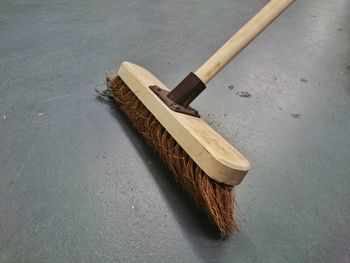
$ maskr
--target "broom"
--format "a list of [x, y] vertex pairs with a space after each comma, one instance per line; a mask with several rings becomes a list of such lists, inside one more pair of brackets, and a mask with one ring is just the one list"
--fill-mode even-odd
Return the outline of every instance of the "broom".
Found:
[[250, 168], [248, 160], [205, 122], [200, 117], [198, 111], [188, 105], [205, 89], [205, 85], [231, 60], [291, 4], [294, 0], [272, 0], [261, 10], [230, 39], [206, 62], [194, 73], [190, 73], [176, 88], [171, 91], [147, 70], [137, 65], [127, 62], [123, 62], [118, 71], [118, 75], [108, 74], [106, 79], [107, 89], [104, 94], [110, 95], [119, 105], [136, 128], [159, 155], [175, 177], [176, 181], [188, 194], [199, 208], [205, 211], [211, 222], [218, 227], [222, 234], [228, 234], [237, 228], [233, 215], [234, 193], [234, 186], [240, 183]]

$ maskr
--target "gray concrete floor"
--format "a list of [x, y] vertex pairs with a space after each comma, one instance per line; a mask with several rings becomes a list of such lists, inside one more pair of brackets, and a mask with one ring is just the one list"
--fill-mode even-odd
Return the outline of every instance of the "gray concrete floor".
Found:
[[[225, 240], [219, 240], [203, 214], [199, 213], [177, 187], [167, 171], [119, 111], [110, 104], [95, 98], [94, 87], [103, 87], [104, 75], [109, 68], [115, 69], [125, 59], [150, 69], [171, 88], [190, 71], [195, 69], [249, 18], [265, 4], [268, 0], [176, 1], [171, 0], [159, 1], [69, 1], [1, 0], [0, 8], [0, 262], [326, 262], [350, 262], [350, 68], [350, 2], [346, 0], [298, 1], [214, 80], [208, 85], [208, 89], [195, 103], [205, 120], [209, 123], [250, 159], [252, 168], [244, 181], [237, 189], [237, 214], [241, 230]], [[249, 98], [239, 97], [240, 91], [252, 94]]]

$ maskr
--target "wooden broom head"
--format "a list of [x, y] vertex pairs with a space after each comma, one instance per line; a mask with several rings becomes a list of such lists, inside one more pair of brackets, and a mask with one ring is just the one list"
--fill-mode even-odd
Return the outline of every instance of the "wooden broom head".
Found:
[[[107, 85], [111, 95], [128, 117], [132, 123], [158, 154], [173, 174], [177, 183], [183, 188], [194, 201], [199, 208], [205, 211], [209, 218], [224, 235], [230, 233], [237, 227], [233, 216], [234, 200], [234, 185], [240, 183], [249, 168], [249, 163], [243, 156], [201, 119], [169, 110], [163, 103], [149, 88], [152, 83], [164, 89], [163, 84], [147, 71], [136, 65], [123, 62], [117, 76], [107, 76]], [[166, 111], [166, 119], [176, 119], [169, 129], [169, 123], [163, 123], [156, 118], [154, 114], [159, 115], [159, 110]], [[175, 133], [177, 138], [182, 137], [181, 142], [173, 137], [175, 127], [182, 128], [180, 133]], [[202, 166], [198, 164], [198, 159], [201, 164], [211, 164]], [[211, 172], [210, 177], [205, 170]], [[190, 147], [189, 151], [184, 149]], [[155, 107], [156, 112], [152, 111]]]

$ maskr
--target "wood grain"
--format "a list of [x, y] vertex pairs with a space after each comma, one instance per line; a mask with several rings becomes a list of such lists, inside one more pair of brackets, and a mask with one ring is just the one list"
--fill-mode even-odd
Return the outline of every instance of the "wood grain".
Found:
[[196, 163], [208, 176], [217, 181], [231, 185], [236, 185], [240, 183], [248, 171], [250, 167], [248, 160], [237, 150], [203, 120], [199, 118], [175, 112], [169, 109], [149, 88], [150, 85], [156, 85], [165, 90], [170, 90], [164, 85], [158, 79], [145, 69], [137, 65], [127, 62], [123, 62], [118, 70], [118, 74], [138, 98], [147, 108], [179, 144]]

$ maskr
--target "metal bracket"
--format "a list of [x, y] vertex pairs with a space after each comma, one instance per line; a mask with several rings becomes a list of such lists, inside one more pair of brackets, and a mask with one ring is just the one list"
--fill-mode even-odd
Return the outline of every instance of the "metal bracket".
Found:
[[196, 117], [200, 117], [198, 111], [189, 106], [183, 106], [175, 102], [168, 97], [169, 91], [162, 89], [159, 87], [155, 85], [151, 86], [148, 87], [165, 103], [168, 107], [174, 111], [185, 114], [190, 115]]

